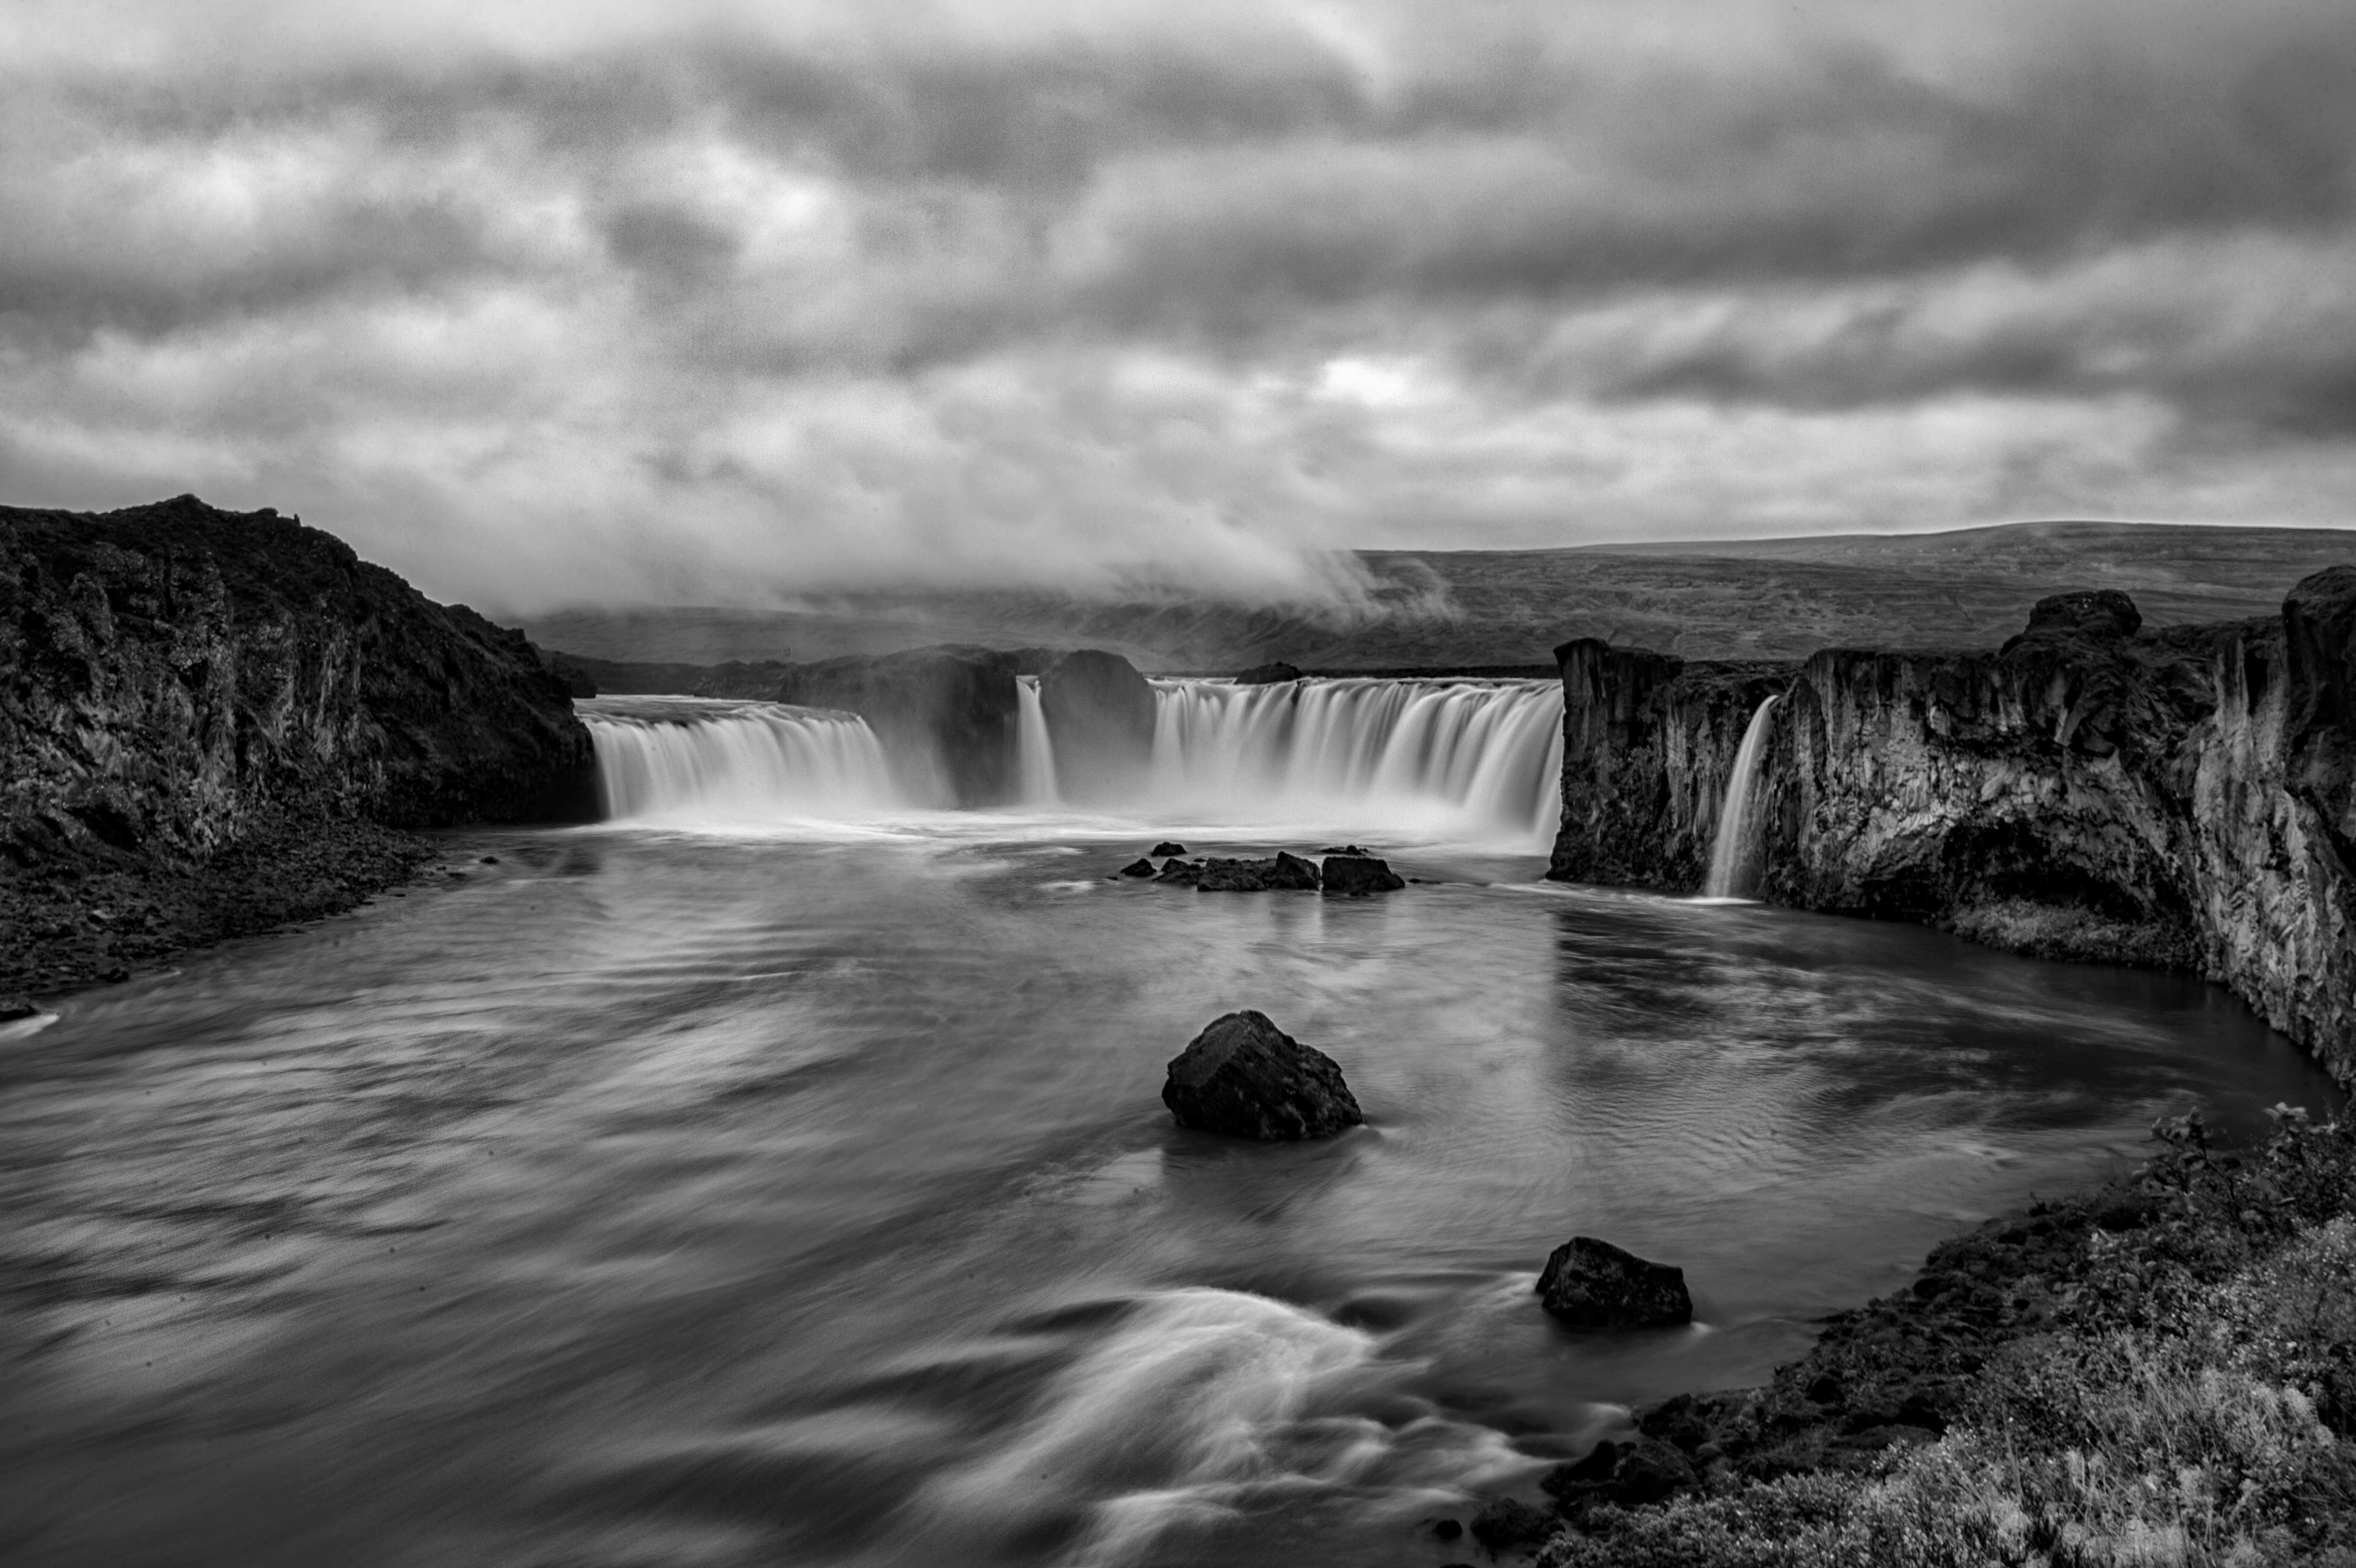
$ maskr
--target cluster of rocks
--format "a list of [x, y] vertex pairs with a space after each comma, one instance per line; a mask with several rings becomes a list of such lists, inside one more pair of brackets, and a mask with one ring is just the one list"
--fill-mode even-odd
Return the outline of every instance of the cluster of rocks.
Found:
[[1122, 868], [1119, 876], [1214, 891], [1322, 891], [1340, 896], [1359, 896], [1398, 890], [1407, 884], [1385, 861], [1356, 847], [1322, 851], [1322, 864], [1281, 851], [1267, 859], [1215, 858], [1186, 860], [1183, 846], [1166, 842], [1157, 846], [1151, 854], [1166, 857], [1158, 868], [1151, 858], [1141, 858]]

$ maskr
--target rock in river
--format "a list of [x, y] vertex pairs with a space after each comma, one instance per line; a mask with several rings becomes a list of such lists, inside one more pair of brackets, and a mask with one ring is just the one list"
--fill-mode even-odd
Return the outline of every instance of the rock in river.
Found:
[[1257, 1010], [1226, 1014], [1207, 1026], [1170, 1065], [1162, 1098], [1182, 1126], [1269, 1141], [1285, 1141], [1330, 1136], [1365, 1120], [1337, 1063], [1324, 1054], [1290, 1038]]
[[1281, 851], [1271, 859], [1228, 859], [1214, 858], [1205, 859], [1199, 887], [1204, 891], [1314, 891], [1321, 885], [1316, 865]]
[[1402, 889], [1406, 883], [1382, 859], [1361, 854], [1330, 855], [1323, 860], [1322, 876], [1323, 891], [1329, 894], [1362, 895]]
[[1601, 1329], [1681, 1325], [1690, 1322], [1693, 1310], [1681, 1269], [1647, 1261], [1599, 1239], [1574, 1237], [1551, 1253], [1536, 1287], [1547, 1312], [1577, 1329]]
[[1124, 877], [1138, 878], [1150, 878], [1156, 875], [1156, 869], [1150, 859], [1141, 858], [1123, 868], [1119, 874]]

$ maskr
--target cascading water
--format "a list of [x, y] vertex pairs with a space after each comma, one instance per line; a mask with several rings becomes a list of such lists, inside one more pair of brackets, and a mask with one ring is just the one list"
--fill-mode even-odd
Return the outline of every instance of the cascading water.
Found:
[[1711, 862], [1705, 885], [1706, 897], [1731, 898], [1747, 896], [1755, 885], [1758, 873], [1756, 835], [1752, 826], [1751, 799], [1769, 731], [1770, 715], [1778, 699], [1770, 695], [1754, 711], [1740, 745], [1728, 783], [1712, 848]]
[[1562, 707], [1558, 684], [1542, 680], [1495, 682], [1337, 678], [1248, 686], [1208, 680], [1156, 680], [1157, 724], [1147, 803], [1161, 811], [1225, 821], [1299, 822], [1326, 832], [1360, 827], [1488, 843], [1535, 853], [1549, 848], [1558, 820]]
[[1050, 806], [1059, 803], [1054, 750], [1044, 716], [1037, 677], [1019, 677], [1018, 685], [1017, 802], [1027, 806]]
[[862, 720], [851, 715], [772, 703], [662, 697], [590, 699], [575, 705], [595, 742], [601, 804], [608, 819], [674, 822], [753, 823], [801, 818], [841, 819], [895, 809], [903, 805], [876, 737]]
[[[1150, 764], [1132, 801], [1110, 809], [1151, 821], [1289, 829], [1312, 835], [1372, 833], [1545, 853], [1558, 827], [1562, 706], [1557, 683], [1336, 678], [1246, 687], [1214, 679], [1155, 679], [1157, 719]], [[870, 816], [910, 810], [873, 731], [856, 716], [770, 703], [640, 696], [584, 700], [578, 709], [596, 741], [601, 793], [608, 819], [748, 824]], [[1061, 808], [1053, 741], [1035, 677], [1017, 680], [1014, 802], [1035, 811]]]

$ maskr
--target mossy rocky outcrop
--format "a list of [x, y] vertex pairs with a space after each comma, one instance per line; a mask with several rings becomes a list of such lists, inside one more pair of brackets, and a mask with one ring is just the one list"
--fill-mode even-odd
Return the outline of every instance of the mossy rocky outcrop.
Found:
[[[269, 511], [231, 514], [185, 497], [99, 516], [0, 507], [0, 918], [11, 954], [5, 986], [48, 990], [120, 971], [121, 962], [335, 908], [403, 875], [427, 850], [396, 830], [466, 823], [580, 816], [594, 808], [594, 749], [562, 685], [523, 638], [460, 606], [441, 606], [329, 535]], [[272, 868], [284, 864], [291, 880], [276, 898]], [[324, 858], [311, 850], [330, 838], [343, 848]], [[220, 883], [222, 867], [237, 867], [234, 891]]]
[[186, 860], [207, 858], [260, 820], [290, 815], [365, 818], [402, 828], [575, 815], [591, 795], [593, 747], [562, 688], [523, 638], [462, 606], [441, 606], [329, 535], [273, 513], [230, 514], [187, 497], [99, 516], [0, 508], [0, 752], [9, 763], [0, 787], [0, 851], [19, 867], [61, 855]]
[[2039, 604], [2026, 630], [1997, 651], [1941, 654], [1826, 650], [1797, 665], [1696, 663], [1583, 639], [1558, 649], [1566, 696], [1564, 816], [1548, 875], [1557, 879], [1691, 890], [1700, 884], [1741, 731], [1762, 699], [1779, 693], [1757, 785], [1762, 897], [1788, 906], [1933, 923], [1997, 946], [2049, 956], [2190, 969], [2226, 984], [2349, 1083], [2356, 1073], [2356, 568], [2337, 567], [2301, 581], [2276, 618], [2146, 632], [2125, 594], [2060, 594]]

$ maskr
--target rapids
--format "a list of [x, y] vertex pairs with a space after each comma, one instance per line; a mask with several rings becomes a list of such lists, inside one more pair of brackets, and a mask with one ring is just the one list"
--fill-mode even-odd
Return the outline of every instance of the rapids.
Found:
[[[1256, 690], [1163, 688], [1170, 799], [1276, 819], [1316, 810], [1313, 780], [1334, 783], [1333, 818], [1306, 837], [1215, 827], [1196, 850], [1298, 848], [1388, 814], [1377, 848], [1420, 883], [1382, 899], [1202, 894], [1110, 876], [1164, 828], [1025, 807], [952, 815], [896, 803], [862, 725], [804, 711], [636, 699], [588, 705], [625, 817], [593, 828], [445, 835], [464, 873], [285, 936], [235, 944], [0, 1029], [1, 1555], [24, 1565], [606, 1565], [1440, 1564], [1473, 1554], [1430, 1531], [1617, 1427], [1633, 1401], [1754, 1380], [1806, 1345], [1812, 1317], [1902, 1285], [1942, 1234], [2131, 1158], [2152, 1116], [2192, 1103], [2244, 1134], [2271, 1103], [2337, 1104], [2320, 1072], [2226, 994], [2187, 978], [2015, 959], [1913, 927], [1540, 884], [1529, 812], [1512, 759], [1544, 751], [1542, 695], [1337, 691], [1283, 720]], [[1261, 1147], [1176, 1130], [1157, 1099], [1164, 1064], [1213, 1015], [1254, 1006], [1341, 1061], [1371, 1124], [1327, 1144]], [[1669, 1333], [1578, 1337], [1551, 1323], [1530, 1292], [1546, 1251], [1581, 1232], [1684, 1266], [1700, 1321]], [[1250, 781], [1262, 803], [1205, 798], [1219, 779]]]

